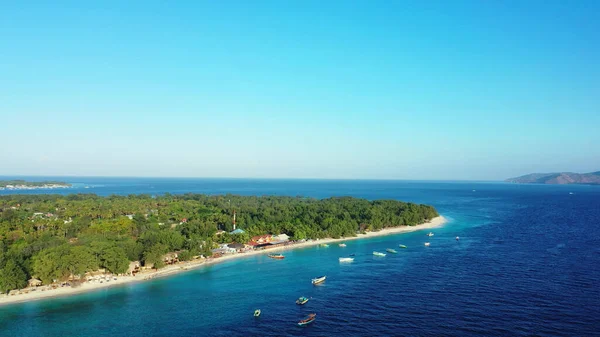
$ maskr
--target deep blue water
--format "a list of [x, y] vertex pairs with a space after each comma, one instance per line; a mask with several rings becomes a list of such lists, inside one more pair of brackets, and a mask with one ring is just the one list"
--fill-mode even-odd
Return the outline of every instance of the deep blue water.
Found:
[[[136, 193], [232, 193], [248, 195], [300, 195], [318, 197], [348, 195], [370, 199], [389, 198], [431, 204], [451, 220], [430, 239], [420, 232], [347, 242], [348, 247], [310, 248], [285, 252], [286, 260], [276, 261], [263, 256], [251, 257], [161, 279], [70, 297], [0, 307], [0, 336], [256, 336], [576, 336], [600, 336], [600, 187], [587, 186], [516, 185], [499, 183], [459, 182], [178, 179], [87, 178], [60, 178], [75, 183], [75, 187], [59, 193], [131, 194]], [[316, 322], [303, 329], [294, 324], [310, 311], [318, 314]], [[397, 247], [402, 242], [408, 249], [397, 249], [400, 254], [377, 258], [370, 252]], [[337, 259], [350, 253], [356, 253], [355, 263], [341, 266]], [[309, 279], [324, 274], [329, 276], [324, 286], [312, 286]], [[293, 302], [301, 295], [313, 297], [304, 307]], [[258, 319], [251, 317], [255, 308], [261, 308], [264, 314]], [[424, 241], [431, 241], [431, 247], [423, 247]], [[458, 243], [453, 238], [458, 235], [462, 238]]]

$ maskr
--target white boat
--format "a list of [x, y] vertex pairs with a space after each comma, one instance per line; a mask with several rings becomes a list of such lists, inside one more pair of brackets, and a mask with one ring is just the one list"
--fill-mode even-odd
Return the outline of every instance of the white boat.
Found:
[[429, 242], [425, 242], [424, 245], [426, 246], [430, 246], [430, 243]]
[[426, 235], [430, 237], [434, 236], [434, 233], [431, 232]]
[[341, 243], [340, 242], [339, 247], [346, 247], [346, 244], [345, 243]]
[[326, 276], [322, 276], [320, 277], [319, 277], [312, 279], [312, 284], [314, 285], [319, 284], [325, 281], [326, 280]]
[[456, 236], [456, 240], [458, 241], [460, 239], [459, 236]]
[[351, 262], [355, 261], [354, 260], [354, 258], [348, 257], [340, 257], [339, 260], [340, 263]]
[[387, 255], [384, 253], [379, 252], [375, 251], [374, 250], [373, 255], [383, 257]]

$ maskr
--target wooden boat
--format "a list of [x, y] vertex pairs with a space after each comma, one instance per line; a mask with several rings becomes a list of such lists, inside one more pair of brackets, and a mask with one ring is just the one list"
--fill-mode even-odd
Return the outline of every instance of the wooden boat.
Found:
[[350, 257], [340, 257], [339, 260], [340, 263], [347, 262], [353, 262], [354, 260], [354, 258]]
[[312, 279], [312, 284], [315, 285], [319, 284], [325, 281], [326, 280], [326, 276], [322, 276]]
[[374, 250], [373, 255], [383, 257], [387, 255], [384, 253], [379, 252], [375, 251]]
[[389, 248], [385, 250], [388, 252], [394, 254], [398, 253], [397, 252], [396, 250]]
[[301, 297], [296, 300], [296, 304], [300, 305], [304, 305], [305, 303], [309, 301], [309, 299], [303, 296]]
[[284, 259], [285, 257], [283, 255], [279, 254], [268, 254], [268, 257], [274, 259]]
[[259, 317], [261, 315], [261, 311], [262, 310], [259, 309], [255, 310], [254, 315], [254, 317]]
[[303, 326], [312, 323], [316, 318], [316, 313], [311, 313], [313, 314], [310, 314], [304, 319], [298, 322], [299, 327], [300, 326]]
[[346, 247], [346, 244], [345, 243], [341, 243], [340, 242], [339, 247]]
[[400, 244], [399, 247], [405, 249], [408, 247], [405, 245]]
[[430, 242], [425, 242], [424, 245], [426, 246], [430, 246]]

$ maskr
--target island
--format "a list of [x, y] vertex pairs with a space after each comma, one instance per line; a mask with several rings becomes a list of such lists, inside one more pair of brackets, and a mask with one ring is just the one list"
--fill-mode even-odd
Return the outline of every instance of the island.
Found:
[[71, 184], [63, 182], [57, 181], [43, 181], [37, 182], [21, 180], [0, 180], [0, 190], [16, 190], [39, 189], [47, 189], [68, 188], [72, 186]]
[[518, 177], [505, 180], [506, 182], [517, 183], [555, 184], [577, 184], [596, 185], [600, 185], [600, 171], [595, 172], [579, 174], [570, 172], [550, 173], [534, 173]]
[[300, 197], [270, 196], [208, 195], [195, 194], [151, 196], [147, 195], [111, 196], [103, 197], [92, 194], [54, 195], [0, 195], [0, 293], [0, 304], [72, 293], [125, 282], [138, 281], [238, 257], [312, 245], [434, 227], [442, 224], [444, 220], [432, 206], [392, 200], [369, 200], [346, 197], [319, 199]]

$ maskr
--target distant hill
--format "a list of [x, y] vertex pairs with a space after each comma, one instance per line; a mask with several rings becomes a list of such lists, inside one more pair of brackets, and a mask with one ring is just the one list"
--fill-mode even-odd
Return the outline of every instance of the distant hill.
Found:
[[582, 174], [569, 172], [551, 173], [535, 173], [505, 180], [506, 182], [519, 183], [527, 183], [550, 184], [581, 184], [600, 185], [600, 171], [596, 172]]

